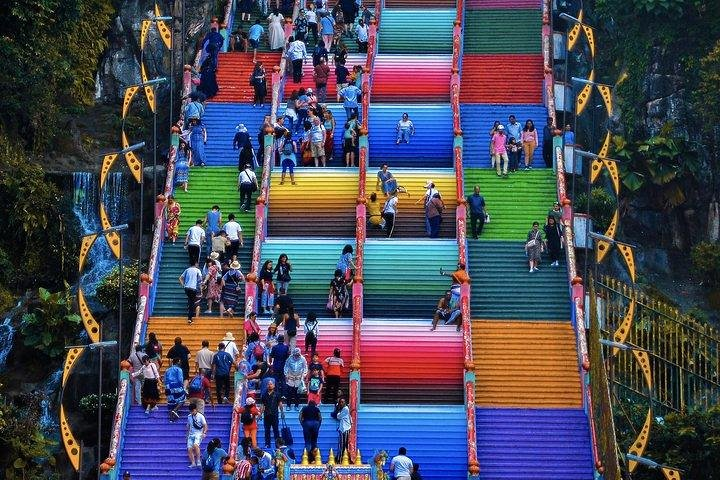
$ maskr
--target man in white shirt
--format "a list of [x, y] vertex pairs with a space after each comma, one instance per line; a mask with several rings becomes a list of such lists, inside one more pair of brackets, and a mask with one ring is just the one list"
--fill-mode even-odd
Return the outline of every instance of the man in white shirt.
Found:
[[397, 455], [393, 457], [389, 468], [391, 472], [396, 480], [411, 480], [411, 476], [413, 469], [413, 463], [411, 459], [405, 455], [407, 452], [405, 447], [400, 447]]
[[355, 28], [355, 32], [357, 37], [357, 42], [359, 49], [359, 53], [367, 53], [368, 47], [368, 27], [361, 17], [358, 24]]
[[[138, 372], [142, 369], [143, 365], [142, 358], [145, 354], [142, 345], [136, 344], [133, 352], [128, 359], [131, 364], [133, 372]], [[136, 405], [140, 405], [142, 403], [141, 400], [142, 378], [138, 377], [132, 379], [134, 391], [134, 401]]]
[[228, 222], [224, 225], [223, 229], [225, 232], [230, 243], [228, 249], [226, 258], [232, 261], [236, 259], [240, 247], [244, 246], [242, 235], [242, 229], [239, 223], [235, 221], [235, 215], [231, 213], [228, 217]]
[[242, 211], [248, 211], [252, 200], [252, 193], [258, 189], [258, 183], [257, 178], [250, 164], [245, 164], [243, 171], [241, 171], [238, 177], [238, 189], [240, 192], [240, 200]]
[[292, 35], [288, 40], [288, 45], [286, 53], [286, 57], [291, 61], [293, 73], [293, 83], [300, 83], [302, 80], [302, 69], [305, 58], [307, 55], [306, 47], [304, 42], [300, 40], [296, 40]]
[[209, 340], [202, 340], [202, 347], [196, 354], [196, 365], [198, 370], [202, 373], [208, 372], [212, 370], [212, 361], [214, 356], [214, 352], [209, 349]]
[[397, 195], [397, 191], [392, 191], [394, 192], [389, 193], [389, 196], [384, 205], [382, 212], [382, 216], [385, 221], [386, 237], [390, 238], [393, 232], [394, 224], [397, 211], [398, 199]]
[[202, 226], [204, 220], [198, 219], [195, 225], [188, 230], [184, 244], [188, 254], [189, 265], [192, 265], [199, 262], [200, 258], [201, 247], [205, 242], [205, 231]]
[[183, 272], [179, 279], [180, 285], [184, 288], [187, 298], [187, 313], [188, 323], [192, 325], [194, 316], [200, 317], [200, 302], [201, 298], [200, 294], [202, 281], [202, 275], [197, 262], [195, 262]]
[[232, 332], [227, 332], [222, 340], [225, 346], [224, 350], [231, 355], [234, 361], [237, 361], [240, 355], [240, 353], [236, 343], [235, 338]]
[[319, 118], [320, 117], [314, 117], [312, 126], [309, 132], [310, 139], [311, 153], [314, 160], [315, 167], [318, 167], [320, 163], [324, 168], [326, 164], [324, 144], [326, 136], [326, 131]]
[[334, 415], [330, 414], [337, 420], [338, 442], [338, 458], [342, 458], [344, 452], [348, 449], [349, 441], [349, 434], [352, 427], [352, 418], [348, 407], [344, 398], [340, 398], [337, 403], [335, 408]]
[[207, 433], [208, 427], [207, 422], [204, 416], [198, 412], [196, 404], [192, 403], [189, 406], [189, 412], [187, 419], [187, 424], [186, 428], [187, 434], [187, 450], [190, 463], [187, 467], [192, 468], [201, 467], [202, 456], [200, 448], [200, 444]]

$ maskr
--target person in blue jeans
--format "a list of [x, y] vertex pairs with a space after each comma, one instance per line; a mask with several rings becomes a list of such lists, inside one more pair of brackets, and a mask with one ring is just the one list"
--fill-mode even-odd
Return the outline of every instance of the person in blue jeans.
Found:
[[415, 128], [413, 122], [409, 118], [408, 113], [403, 113], [400, 122], [399, 120], [396, 127], [397, 135], [396, 144], [405, 143], [410, 143], [410, 137], [415, 134]]
[[314, 461], [315, 451], [317, 447], [317, 441], [320, 427], [322, 423], [322, 416], [320, 411], [315, 402], [311, 400], [302, 409], [299, 417], [303, 432], [305, 447], [309, 455], [310, 461]]
[[358, 109], [358, 102], [361, 95], [361, 91], [355, 84], [350, 84], [339, 92], [340, 95], [343, 100], [343, 104], [348, 120], [351, 120], [353, 112], [357, 118], [359, 112]]

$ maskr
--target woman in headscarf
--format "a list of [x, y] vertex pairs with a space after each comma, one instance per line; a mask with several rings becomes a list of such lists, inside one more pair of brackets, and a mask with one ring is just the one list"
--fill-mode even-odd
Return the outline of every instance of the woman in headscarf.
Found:
[[207, 142], [207, 131], [203, 123], [199, 120], [193, 119], [190, 123], [190, 145], [192, 152], [192, 157], [191, 157], [193, 165], [204, 167], [205, 165], [205, 151], [204, 147]]
[[262, 63], [258, 60], [255, 64], [251, 77], [251, 81], [254, 91], [253, 107], [258, 105], [262, 108], [264, 106], [265, 98], [267, 95], [267, 89], [266, 72]]
[[253, 150], [249, 133], [245, 125], [241, 123], [237, 125], [235, 135], [233, 141], [233, 149], [240, 150], [238, 161], [238, 170], [241, 172], [246, 164], [252, 164], [255, 157]]
[[551, 266], [558, 266], [563, 244], [563, 231], [561, 225], [555, 221], [555, 216], [547, 216], [547, 223], [543, 228], [545, 235]]
[[267, 17], [268, 23], [268, 34], [269, 48], [273, 51], [282, 49], [285, 45], [285, 39], [283, 26], [284, 18], [280, 13], [278, 8], [274, 8], [272, 13]]
[[189, 160], [186, 153], [188, 149], [186, 143], [182, 137], [179, 141], [180, 142], [177, 154], [175, 166], [175, 186], [181, 186], [186, 193], [188, 191], [189, 169]]
[[299, 410], [299, 394], [305, 392], [299, 392], [298, 389], [304, 389], [303, 379], [306, 377], [308, 370], [307, 360], [302, 356], [300, 347], [292, 348], [292, 353], [285, 363], [284, 372], [286, 378], [287, 394], [287, 404], [289, 408], [294, 402], [296, 411]]
[[200, 70], [201, 78], [198, 90], [205, 94], [206, 98], [213, 98], [219, 91], [216, 75], [217, 69], [217, 56], [218, 50], [217, 45], [212, 43], [208, 45], [208, 55], [202, 63]]
[[334, 276], [330, 283], [329, 298], [327, 308], [332, 311], [333, 311], [335, 318], [340, 318], [344, 310], [347, 309], [349, 297], [348, 293], [347, 284], [341, 269], [335, 269]]

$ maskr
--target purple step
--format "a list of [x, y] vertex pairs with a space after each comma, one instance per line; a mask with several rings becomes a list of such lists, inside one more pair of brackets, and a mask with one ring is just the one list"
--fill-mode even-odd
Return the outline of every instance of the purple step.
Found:
[[[186, 407], [181, 410], [181, 418], [175, 422], [169, 422], [167, 405], [160, 405], [156, 411], [147, 416], [140, 406], [131, 406], [124, 434], [124, 444], [119, 472], [129, 471], [132, 475], [133, 480], [154, 480], [161, 479], [184, 480], [197, 480], [201, 475], [200, 469], [190, 469], [186, 448], [186, 419], [188, 412]], [[220, 405], [213, 408], [209, 405], [204, 409], [209, 428], [208, 433], [201, 446], [204, 452], [209, 439], [217, 437], [221, 439], [223, 448], [227, 448], [230, 429], [232, 405]]]
[[593, 474], [591, 445], [587, 417], [582, 409], [531, 409], [509, 408], [476, 408], [476, 427], [478, 460], [480, 464], [480, 480], [526, 480], [530, 478], [534, 480], [593, 480]]

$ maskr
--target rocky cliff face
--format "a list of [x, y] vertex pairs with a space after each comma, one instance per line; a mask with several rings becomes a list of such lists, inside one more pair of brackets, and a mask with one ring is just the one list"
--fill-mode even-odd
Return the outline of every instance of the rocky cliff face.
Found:
[[[140, 82], [140, 61], [144, 61], [149, 79], [159, 76], [170, 76], [171, 66], [171, 57], [174, 56], [174, 69], [175, 84], [179, 88], [183, 64], [192, 62], [198, 37], [203, 36], [208, 29], [215, 4], [212, 0], [159, 1], [158, 5], [162, 16], [174, 16], [174, 55], [164, 45], [154, 24], [150, 28], [144, 51], [140, 47], [140, 36], [142, 19], [153, 19], [155, 2], [151, 0], [121, 0], [118, 12], [109, 33], [109, 47], [101, 62], [97, 80], [96, 97], [98, 102], [114, 104], [121, 103], [125, 86]], [[169, 94], [169, 85], [157, 89], [158, 101], [162, 104]]]

